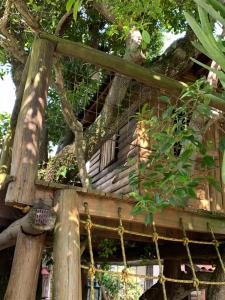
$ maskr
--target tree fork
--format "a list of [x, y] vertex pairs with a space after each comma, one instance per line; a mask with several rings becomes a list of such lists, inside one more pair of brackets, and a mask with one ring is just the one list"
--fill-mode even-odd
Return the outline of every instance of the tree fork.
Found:
[[8, 189], [5, 202], [8, 204], [32, 205], [34, 197], [35, 187], [34, 182], [36, 177], [39, 158], [39, 150], [41, 134], [45, 112], [47, 96], [52, 64], [54, 49], [54, 43], [47, 40], [36, 39], [33, 44], [31, 54], [29, 68], [21, 108], [18, 119], [16, 129], [12, 153], [11, 175], [17, 178], [14, 182], [10, 183]]

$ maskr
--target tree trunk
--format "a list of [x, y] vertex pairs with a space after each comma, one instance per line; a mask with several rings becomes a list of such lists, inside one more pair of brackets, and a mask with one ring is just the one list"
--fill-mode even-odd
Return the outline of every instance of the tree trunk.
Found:
[[[206, 291], [206, 300], [221, 300], [225, 298], [225, 286], [216, 286], [210, 285]], [[214, 272], [213, 273], [211, 280], [214, 281], [225, 281], [225, 275], [220, 263], [218, 262], [217, 266]], [[225, 247], [224, 247], [221, 252], [222, 260], [224, 263], [225, 261]]]
[[36, 292], [41, 261], [43, 248], [45, 239], [45, 233], [37, 236], [25, 235], [21, 229], [18, 235], [13, 261], [10, 277], [7, 289], [4, 300], [35, 300], [36, 296]]

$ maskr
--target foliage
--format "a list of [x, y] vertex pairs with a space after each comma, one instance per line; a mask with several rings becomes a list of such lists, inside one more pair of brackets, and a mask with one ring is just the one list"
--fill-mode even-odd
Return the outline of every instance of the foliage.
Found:
[[[142, 290], [140, 283], [136, 281], [135, 277], [131, 277], [127, 280], [126, 285], [126, 294], [125, 293], [124, 284], [120, 277], [117, 276], [112, 273], [113, 274], [110, 274], [106, 272], [102, 276], [101, 274], [100, 281], [101, 285], [103, 285], [106, 291], [107, 295], [110, 299], [115, 299], [122, 300], [126, 296], [126, 299], [133, 300], [138, 300], [143, 291]], [[129, 273], [133, 273], [131, 268], [127, 270]], [[119, 267], [119, 271], [122, 271], [122, 267]]]
[[[221, 189], [217, 182], [210, 176], [202, 177], [193, 175], [196, 154], [200, 159], [202, 171], [208, 168], [213, 168], [215, 165], [215, 159], [206, 152], [210, 149], [210, 143], [204, 145], [198, 137], [204, 133], [205, 128], [197, 129], [189, 127], [190, 117], [194, 114], [199, 118], [209, 118], [211, 114], [208, 97], [204, 96], [210, 92], [211, 87], [205, 84], [205, 79], [198, 81], [187, 89], [180, 98], [178, 103], [173, 104], [170, 98], [164, 96], [162, 99], [167, 102], [167, 109], [157, 112], [146, 105], [143, 107], [141, 112], [137, 114], [138, 125], [145, 130], [145, 138], [151, 146], [148, 156], [143, 160], [138, 169], [130, 173], [130, 183], [133, 190], [131, 196], [135, 198], [137, 202], [133, 209], [133, 214], [137, 214], [142, 212], [146, 212], [146, 224], [152, 223], [152, 216], [156, 211], [172, 206], [184, 207], [188, 199], [196, 199], [196, 188], [201, 181], [207, 180], [218, 189]], [[143, 192], [139, 193], [139, 181]]]
[[[225, 25], [225, 8], [223, 4], [218, 0], [194, 0], [198, 7], [198, 11], [200, 20], [200, 25], [189, 13], [185, 13], [186, 18], [189, 24], [199, 40], [198, 43], [194, 43], [194, 46], [200, 51], [217, 63], [220, 66], [221, 70], [214, 68], [208, 66], [192, 58], [192, 60], [208, 70], [214, 72], [220, 81], [223, 88], [223, 90], [225, 89], [225, 58], [224, 51], [225, 53], [224, 42], [224, 36], [216, 38], [213, 34], [213, 29], [212, 24], [215, 24], [212, 21], [221, 23], [224, 29]], [[211, 95], [211, 99], [224, 103], [225, 99], [225, 93], [224, 91], [220, 94]], [[223, 155], [222, 172], [222, 179], [225, 184], [225, 151]]]
[[10, 116], [9, 114], [5, 112], [6, 113], [0, 113], [0, 150], [2, 146], [6, 135], [8, 131], [10, 123]]
[[81, 185], [80, 180], [78, 176], [78, 170], [76, 158], [74, 154], [67, 152], [66, 154], [64, 153], [59, 154], [56, 160], [56, 157], [50, 158], [47, 164], [47, 166], [43, 167], [42, 165], [38, 173], [38, 178], [45, 181], [52, 182], [65, 183], [65, 181], [69, 184], [75, 185], [77, 186]]
[[99, 248], [98, 251], [99, 257], [103, 258], [107, 258], [111, 256], [116, 252], [117, 248], [117, 244], [115, 240], [109, 239], [103, 239], [105, 240], [101, 240], [99, 244]]
[[[225, 52], [224, 43], [224, 37], [216, 37], [213, 33], [213, 27], [214, 23], [212, 20], [220, 22], [225, 27], [225, 8], [223, 4], [221, 4], [219, 0], [193, 0], [198, 6], [198, 8], [200, 23], [195, 20], [193, 16], [186, 12], [185, 15], [188, 22], [198, 39], [198, 42], [194, 42], [193, 44], [199, 51], [203, 53], [214, 61], [220, 66], [222, 70], [218, 70], [202, 63], [192, 58], [193, 61], [207, 69], [207, 70], [212, 71], [217, 75], [224, 89], [225, 86], [225, 73], [224, 75], [225, 67], [225, 61], [224, 50]], [[224, 102], [224, 97], [222, 99]]]

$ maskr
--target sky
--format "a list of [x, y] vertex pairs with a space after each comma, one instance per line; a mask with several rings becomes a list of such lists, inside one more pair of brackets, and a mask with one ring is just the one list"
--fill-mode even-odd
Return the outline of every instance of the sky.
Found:
[[10, 72], [4, 76], [2, 80], [0, 77], [0, 113], [5, 112], [11, 113], [14, 105], [15, 99], [15, 87], [12, 80]]
[[[11, 72], [7, 72], [7, 73], [3, 78], [2, 80], [0, 77], [0, 113], [5, 112], [11, 113], [14, 105], [15, 99], [15, 87], [12, 80], [10, 73]], [[164, 46], [162, 50], [163, 53], [168, 47], [169, 47], [172, 42], [184, 36], [184, 33], [178, 34], [176, 35], [172, 33], [165, 33], [164, 36]], [[7, 67], [3, 67], [3, 69], [8, 69], [9, 66], [5, 66]], [[0, 66], [1, 70], [3, 66]]]

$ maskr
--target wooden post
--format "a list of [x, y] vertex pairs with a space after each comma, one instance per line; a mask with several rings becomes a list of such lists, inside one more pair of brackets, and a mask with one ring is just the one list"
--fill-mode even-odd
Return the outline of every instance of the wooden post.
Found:
[[54, 263], [54, 269], [53, 292], [55, 300], [82, 300], [81, 285], [81, 277], [80, 254], [80, 241], [79, 224], [78, 199], [77, 191], [71, 190], [62, 190], [57, 192], [56, 196], [57, 206], [57, 219], [55, 229], [54, 245], [53, 249]]
[[39, 158], [39, 147], [42, 127], [45, 113], [47, 94], [51, 70], [54, 47], [54, 43], [46, 40], [36, 39], [33, 44], [25, 90], [23, 96], [22, 104], [18, 119], [12, 153], [11, 175], [16, 177], [15, 182], [10, 183], [5, 200], [7, 204], [12, 204], [31, 205], [33, 201], [35, 188], [34, 183], [36, 176]]
[[25, 235], [20, 229], [17, 239], [13, 262], [9, 281], [7, 289], [4, 300], [36, 300], [36, 292], [39, 273], [43, 248], [44, 244], [45, 234], [35, 236]]

